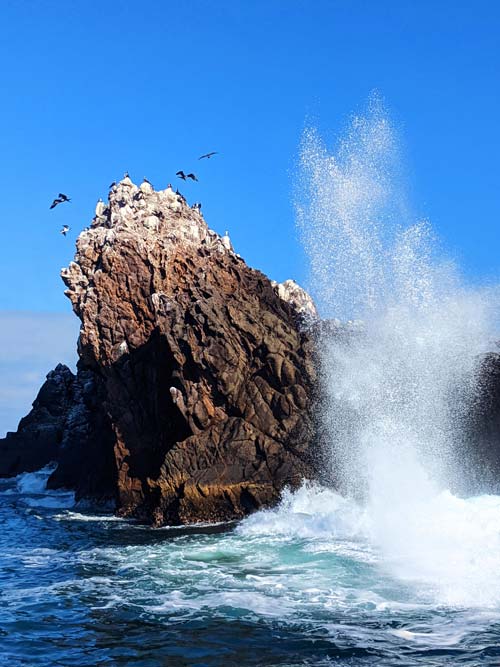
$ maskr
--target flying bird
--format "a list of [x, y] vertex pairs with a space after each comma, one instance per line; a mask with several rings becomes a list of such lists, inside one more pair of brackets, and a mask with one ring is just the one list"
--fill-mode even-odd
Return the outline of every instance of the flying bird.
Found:
[[191, 174], [187, 174], [186, 178], [189, 178], [194, 181], [198, 181], [198, 179], [194, 173], [189, 173]]
[[185, 174], [181, 169], [180, 171], [176, 172], [176, 176], [184, 180], [186, 180], [187, 176]]
[[50, 209], [51, 209], [55, 208], [58, 204], [71, 201], [65, 194], [61, 193], [59, 193], [57, 198], [54, 199], [50, 207]]
[[205, 158], [209, 159], [212, 156], [218, 153], [217, 151], [213, 151], [199, 157], [198, 159], [200, 160]]
[[63, 225], [62, 230], [61, 228], [60, 233], [64, 235], [65, 237], [67, 234], [69, 230], [70, 232], [70, 227], [67, 225]]

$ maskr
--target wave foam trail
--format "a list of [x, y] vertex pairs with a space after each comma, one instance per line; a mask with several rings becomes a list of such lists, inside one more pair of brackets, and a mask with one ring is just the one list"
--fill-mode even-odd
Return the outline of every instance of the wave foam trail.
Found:
[[438, 255], [429, 223], [412, 222], [402, 183], [397, 136], [379, 100], [373, 99], [365, 116], [354, 119], [336, 154], [330, 153], [314, 129], [305, 131], [301, 152], [301, 201], [297, 204], [298, 222], [310, 260], [313, 291], [326, 316], [362, 320], [362, 327], [326, 326], [320, 336], [321, 364], [325, 398], [323, 416], [330, 447], [325, 456], [330, 468], [330, 481], [345, 495], [363, 503], [371, 524], [369, 534], [399, 577], [426, 581], [441, 600], [461, 604], [499, 604], [500, 593], [492, 593], [493, 581], [498, 589], [498, 559], [500, 535], [499, 498], [486, 497], [464, 500], [445, 490], [467, 489], [468, 481], [466, 423], [477, 387], [480, 358], [494, 347], [498, 310], [498, 290], [470, 289], [463, 285], [453, 264]]
[[22, 473], [16, 477], [16, 486], [20, 494], [42, 494], [46, 493], [46, 489], [47, 481], [50, 475], [54, 470], [56, 466], [54, 464], [50, 464], [37, 471], [28, 473]]
[[238, 531], [246, 536], [255, 535], [268, 535], [304, 539], [355, 539], [367, 533], [366, 516], [362, 509], [353, 502], [328, 489], [315, 486], [305, 485], [295, 492], [285, 491], [280, 505], [275, 509], [260, 512], [249, 517], [238, 526]]
[[[37, 471], [29, 473], [22, 473], [15, 478], [17, 492], [24, 496], [23, 502], [27, 505], [33, 507], [60, 508], [67, 508], [72, 507], [75, 503], [75, 497], [74, 492], [63, 490], [51, 490], [47, 489], [47, 481], [56, 466], [55, 464], [50, 464]], [[9, 490], [10, 494], [13, 491]]]

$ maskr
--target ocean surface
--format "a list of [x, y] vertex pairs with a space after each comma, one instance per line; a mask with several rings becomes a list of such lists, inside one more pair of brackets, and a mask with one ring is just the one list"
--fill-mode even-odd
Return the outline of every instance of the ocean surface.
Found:
[[[238, 524], [155, 529], [74, 507], [72, 494], [44, 491], [49, 470], [0, 481], [0, 664], [12, 667], [129, 665], [134, 667], [228, 665], [381, 665], [385, 666], [500, 665], [500, 498], [493, 496], [464, 500], [443, 493], [415, 517], [408, 517], [409, 530], [399, 545], [383, 538], [370, 513], [326, 489], [307, 487], [285, 497], [277, 509], [257, 513]], [[411, 539], [420, 535], [425, 547], [420, 552]]]

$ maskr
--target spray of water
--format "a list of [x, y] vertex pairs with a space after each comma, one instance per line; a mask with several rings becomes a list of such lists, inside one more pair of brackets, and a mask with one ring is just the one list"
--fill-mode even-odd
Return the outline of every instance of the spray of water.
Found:
[[[492, 294], [464, 287], [452, 263], [439, 258], [428, 222], [411, 222], [405, 200], [397, 135], [380, 102], [374, 99], [364, 116], [354, 118], [336, 153], [331, 154], [314, 129], [305, 131], [301, 147], [300, 194], [297, 206], [299, 226], [310, 261], [313, 292], [325, 317], [341, 318], [326, 327], [320, 341], [322, 376], [325, 396], [324, 419], [329, 445], [330, 476], [343, 495], [362, 500], [373, 519], [373, 536], [391, 558], [420, 554], [419, 567], [424, 570], [444, 571], [454, 551], [461, 549], [461, 536], [449, 526], [451, 495], [443, 496], [447, 489], [466, 486], [468, 471], [465, 458], [464, 420], [477, 383], [478, 359], [493, 346], [496, 309]], [[436, 569], [428, 566], [437, 559]]]

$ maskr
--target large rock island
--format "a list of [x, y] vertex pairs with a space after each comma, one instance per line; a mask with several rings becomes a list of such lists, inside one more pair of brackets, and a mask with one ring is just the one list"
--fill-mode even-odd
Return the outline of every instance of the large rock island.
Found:
[[53, 460], [58, 463], [49, 480], [49, 486], [75, 489], [77, 499], [112, 500], [121, 516], [132, 516], [155, 525], [234, 519], [275, 502], [285, 486], [294, 487], [314, 475], [314, 393], [316, 377], [313, 344], [306, 323], [315, 317], [315, 308], [307, 294], [291, 281], [278, 286], [234, 253], [229, 239], [209, 229], [198, 208], [189, 207], [184, 198], [170, 188], [156, 192], [146, 180], [138, 187], [127, 177], [111, 189], [108, 204], [99, 201], [91, 227], [79, 234], [74, 262], [62, 271], [66, 292], [81, 323], [77, 376], [61, 365], [50, 373], [30, 413], [0, 444], [0, 477], [36, 469]]

